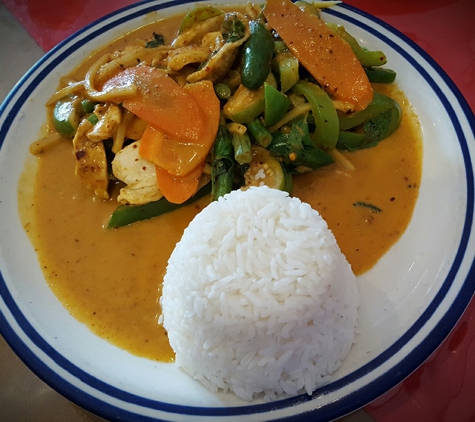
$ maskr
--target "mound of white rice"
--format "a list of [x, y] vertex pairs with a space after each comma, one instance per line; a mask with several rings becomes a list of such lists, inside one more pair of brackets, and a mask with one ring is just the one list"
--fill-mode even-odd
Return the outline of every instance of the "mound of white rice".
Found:
[[284, 192], [262, 186], [231, 193], [206, 207], [191, 223], [170, 257], [163, 285], [161, 322], [168, 333], [170, 343], [176, 354], [176, 363], [190, 375], [204, 384], [212, 391], [232, 391], [244, 400], [251, 400], [262, 392], [266, 401], [284, 393], [295, 395], [302, 392], [310, 394], [319, 386], [327, 382], [349, 352], [355, 334], [359, 296], [354, 274], [322, 217], [308, 205]]

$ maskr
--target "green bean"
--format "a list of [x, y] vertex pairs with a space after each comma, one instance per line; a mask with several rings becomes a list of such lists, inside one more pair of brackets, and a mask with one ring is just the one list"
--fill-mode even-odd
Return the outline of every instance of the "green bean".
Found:
[[234, 151], [234, 157], [237, 163], [241, 165], [245, 164], [250, 163], [252, 158], [251, 149], [251, 141], [249, 136], [247, 133], [241, 134], [237, 133], [233, 133], [232, 140]]
[[256, 141], [257, 144], [265, 148], [269, 146], [272, 140], [272, 136], [270, 132], [266, 128], [260, 118], [256, 118], [247, 124], [247, 127], [251, 135]]

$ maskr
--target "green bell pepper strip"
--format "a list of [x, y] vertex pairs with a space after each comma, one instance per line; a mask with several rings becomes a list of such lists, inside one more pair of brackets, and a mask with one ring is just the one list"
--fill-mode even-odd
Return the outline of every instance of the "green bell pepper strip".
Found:
[[264, 126], [269, 127], [275, 125], [286, 113], [291, 103], [291, 101], [286, 95], [279, 91], [271, 85], [267, 83], [264, 83], [264, 96], [265, 100], [264, 117]]
[[292, 89], [296, 94], [304, 96], [310, 104], [312, 108], [312, 112], [315, 122], [315, 131], [313, 135], [314, 142], [319, 146], [326, 148], [334, 148], [337, 142], [340, 129], [338, 115], [332, 101], [326, 92], [318, 86], [310, 82], [300, 80]]
[[272, 136], [265, 126], [260, 118], [256, 118], [247, 124], [246, 126], [250, 134], [257, 144], [265, 148], [269, 146], [272, 140]]
[[81, 120], [84, 115], [84, 112], [82, 108], [81, 101], [77, 96], [67, 96], [57, 101], [53, 110], [53, 123], [56, 130], [59, 134], [67, 138], [73, 138]]
[[249, 135], [246, 133], [242, 134], [234, 133], [232, 136], [232, 142], [234, 150], [234, 158], [238, 164], [242, 165], [250, 162], [252, 158], [251, 149], [251, 141]]
[[89, 114], [93, 112], [95, 107], [98, 103], [96, 101], [92, 101], [88, 99], [84, 99], [81, 101], [81, 105], [83, 110], [85, 114]]
[[377, 113], [371, 113], [367, 116], [366, 120], [356, 127], [356, 132], [342, 130], [339, 135], [338, 148], [353, 151], [361, 149], [374, 147], [382, 140], [394, 133], [399, 126], [402, 118], [402, 111], [400, 105], [391, 98], [378, 94], [378, 96], [382, 96], [378, 101], [384, 101], [390, 106], [385, 109], [380, 107]]
[[122, 205], [118, 206], [111, 216], [111, 217], [106, 227], [108, 229], [113, 229], [132, 224], [139, 221], [145, 220], [162, 215], [182, 207], [190, 204], [203, 197], [211, 192], [211, 184], [209, 183], [197, 192], [188, 200], [181, 204], [172, 203], [167, 200], [164, 197], [159, 200], [142, 205], [135, 206], [129, 205]]
[[92, 113], [90, 115], [85, 118], [92, 124], [95, 125], [99, 120], [98, 116], [96, 114]]
[[214, 201], [227, 193], [231, 192], [233, 185], [234, 168], [233, 149], [232, 139], [225, 125], [220, 124], [214, 146], [212, 155], [211, 168], [211, 178], [212, 190], [211, 195]]
[[397, 75], [395, 71], [391, 69], [382, 68], [374, 67], [369, 68], [364, 68], [365, 72], [370, 82], [374, 83], [389, 84], [395, 81]]
[[349, 44], [358, 59], [363, 67], [368, 67], [381, 66], [387, 63], [387, 59], [385, 55], [382, 51], [370, 51], [360, 46], [355, 38], [347, 32], [343, 26], [339, 24], [327, 23], [327, 26], [340, 36], [344, 40]]
[[220, 15], [224, 13], [223, 11], [214, 7], [210, 6], [201, 6], [203, 7], [198, 7], [187, 13], [183, 19], [180, 26], [178, 34], [180, 34], [189, 29], [198, 22], [202, 22], [212, 17]]
[[358, 126], [362, 124], [369, 119], [374, 117], [379, 114], [384, 112], [389, 109], [395, 107], [395, 101], [389, 97], [381, 93], [375, 92], [372, 101], [367, 108], [359, 112], [348, 115], [339, 115], [339, 129], [344, 131]]

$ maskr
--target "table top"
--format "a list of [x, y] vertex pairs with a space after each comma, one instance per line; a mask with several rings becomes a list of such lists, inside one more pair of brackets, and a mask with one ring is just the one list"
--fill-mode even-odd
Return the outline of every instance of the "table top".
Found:
[[[403, 420], [424, 422], [445, 421], [475, 421], [475, 301], [473, 298], [466, 311], [450, 335], [425, 363], [410, 376], [387, 393], [359, 411], [342, 419], [346, 422], [394, 422]], [[346, 0], [345, 2], [373, 15], [404, 33], [426, 51], [442, 68], [454, 82], [464, 96], [472, 110], [475, 111], [475, 2], [470, 0], [400, 0], [396, 2], [385, 0]], [[0, 101], [2, 101], [21, 76], [44, 54], [69, 35], [89, 23], [121, 7], [131, 4], [134, 0], [85, 0], [77, 1], [45, 0], [38, 2], [31, 0], [3, 0], [0, 4], [0, 72]], [[83, 410], [68, 401], [46, 385], [27, 368], [0, 336], [0, 419], [10, 421], [98, 421], [102, 419]]]

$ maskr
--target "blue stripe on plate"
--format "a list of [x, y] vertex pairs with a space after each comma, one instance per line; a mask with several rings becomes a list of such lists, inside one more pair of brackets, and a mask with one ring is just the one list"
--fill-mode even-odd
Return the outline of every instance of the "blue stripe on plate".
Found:
[[[377, 25], [390, 32], [404, 44], [409, 45], [444, 81], [451, 92], [457, 99], [470, 125], [473, 134], [475, 134], [475, 119], [470, 109], [455, 85], [440, 67], [418, 46], [398, 31], [376, 18], [344, 3], [341, 7], [357, 14], [375, 23], [376, 27], [370, 26], [335, 9], [330, 9], [325, 12], [358, 26], [382, 40], [401, 55], [418, 70], [437, 95], [452, 120], [463, 154], [467, 184], [467, 206], [462, 236], [455, 260], [442, 287], [424, 313], [398, 341], [366, 365], [343, 378], [317, 390], [312, 397], [324, 395], [338, 390], [375, 370], [400, 351], [420, 330], [430, 319], [449, 291], [464, 259], [473, 259], [465, 257], [465, 249], [469, 241], [473, 222], [474, 188], [473, 172], [466, 137], [453, 108], [443, 91], [419, 62], [409, 55], [401, 45], [378, 32]], [[266, 404], [226, 408], [210, 407], [206, 408], [176, 405], [143, 398], [119, 389], [100, 380], [79, 368], [52, 348], [34, 329], [18, 308], [0, 273], [0, 293], [14, 318], [28, 338], [59, 366], [84, 383], [113, 398], [148, 409], [174, 414], [217, 417], [246, 415], [269, 412], [294, 406], [312, 400], [307, 394]], [[360, 408], [388, 390], [415, 370], [435, 349], [449, 333], [468, 304], [475, 288], [475, 270], [472, 264], [466, 281], [448, 311], [425, 339], [408, 355], [388, 371], [360, 389], [349, 394], [334, 402], [303, 416], [295, 417], [299, 420], [313, 420], [318, 416], [320, 420], [330, 420]], [[16, 94], [21, 94], [13, 104], [0, 129], [0, 147], [20, 109], [39, 83], [54, 69], [76, 51], [85, 40], [92, 39], [123, 23], [150, 12], [171, 6], [187, 4], [192, 1], [174, 1], [158, 4], [152, 0], [129, 6], [111, 14], [82, 29], [61, 43], [41, 59], [24, 77], [0, 107], [0, 115], [3, 115]], [[80, 390], [59, 375], [28, 348], [8, 323], [6, 318], [0, 314], [0, 329], [12, 348], [37, 375], [69, 399], [103, 417], [139, 421], [151, 421], [155, 419], [121, 409]], [[292, 416], [281, 420], [295, 420]]]

